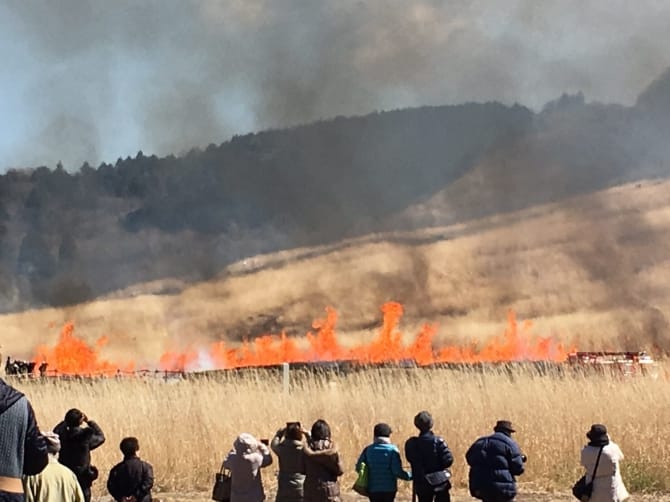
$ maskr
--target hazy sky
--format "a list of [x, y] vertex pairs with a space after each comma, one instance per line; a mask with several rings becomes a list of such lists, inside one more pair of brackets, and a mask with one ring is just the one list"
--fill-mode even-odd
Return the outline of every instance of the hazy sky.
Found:
[[224, 141], [234, 134], [331, 117], [428, 104], [453, 104], [471, 101], [519, 102], [537, 109], [563, 92], [584, 91], [587, 100], [632, 104], [639, 92], [670, 65], [670, 2], [663, 0], [456, 0], [452, 1], [410, 0], [198, 0], [0, 0], [0, 170], [44, 164], [53, 167], [60, 158], [73, 171], [86, 159], [93, 165], [138, 153], [165, 155]]

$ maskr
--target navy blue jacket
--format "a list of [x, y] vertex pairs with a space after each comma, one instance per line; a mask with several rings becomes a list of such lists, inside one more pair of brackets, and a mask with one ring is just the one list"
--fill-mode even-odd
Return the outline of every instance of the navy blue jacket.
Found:
[[517, 495], [515, 477], [524, 473], [524, 464], [522, 458], [522, 454], [518, 445], [510, 436], [501, 432], [497, 432], [492, 435], [480, 438], [470, 447], [466, 454], [466, 461], [470, 465], [469, 484], [471, 496], [482, 499], [497, 497], [512, 499]]
[[412, 437], [407, 440], [405, 444], [405, 455], [412, 468], [412, 478], [416, 491], [423, 491], [422, 488], [432, 490], [425, 479], [425, 474], [447, 469], [453, 464], [453, 456], [447, 444], [443, 438], [435, 435], [432, 431], [422, 433], [416, 437]]

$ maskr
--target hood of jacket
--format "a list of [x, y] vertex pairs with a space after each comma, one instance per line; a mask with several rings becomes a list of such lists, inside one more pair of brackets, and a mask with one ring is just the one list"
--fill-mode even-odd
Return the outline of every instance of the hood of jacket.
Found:
[[243, 455], [252, 453], [258, 450], [258, 442], [254, 436], [248, 433], [242, 433], [237, 438], [234, 443], [234, 449], [238, 454]]
[[20, 392], [9, 385], [0, 378], [0, 414], [3, 413], [20, 399], [23, 397], [23, 393]]

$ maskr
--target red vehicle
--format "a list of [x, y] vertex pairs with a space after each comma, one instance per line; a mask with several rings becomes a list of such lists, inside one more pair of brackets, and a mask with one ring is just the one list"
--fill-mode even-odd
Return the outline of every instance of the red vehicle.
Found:
[[655, 377], [658, 376], [658, 368], [653, 358], [644, 351], [630, 352], [592, 351], [594, 352], [574, 352], [568, 355], [568, 363], [576, 368], [591, 369], [603, 372], [611, 372], [621, 374], [625, 376], [647, 375]]

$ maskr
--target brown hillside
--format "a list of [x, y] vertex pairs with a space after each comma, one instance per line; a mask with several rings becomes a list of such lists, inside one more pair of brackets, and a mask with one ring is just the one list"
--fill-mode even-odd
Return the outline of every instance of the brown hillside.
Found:
[[[303, 335], [313, 319], [322, 316], [324, 307], [333, 306], [339, 311], [339, 333], [348, 344], [372, 335], [380, 320], [380, 304], [393, 299], [406, 306], [401, 328], [406, 336], [413, 336], [423, 322], [439, 323], [438, 342], [455, 342], [490, 336], [502, 332], [506, 310], [513, 307], [521, 318], [533, 319], [535, 333], [577, 342], [580, 348], [670, 348], [668, 326], [664, 313], [670, 304], [668, 256], [670, 249], [670, 181], [652, 181], [626, 185], [552, 204], [462, 224], [407, 233], [377, 234], [328, 246], [298, 249], [252, 258], [231, 266], [217, 279], [187, 287], [166, 281], [135, 287], [101, 300], [64, 309], [35, 310], [0, 317], [3, 329], [2, 352], [17, 357], [29, 357], [37, 343], [53, 343], [63, 322], [74, 320], [77, 335], [91, 341], [108, 334], [110, 340], [104, 355], [138, 353], [138, 359], [152, 363], [165, 348], [220, 339], [234, 340], [284, 329], [290, 334]], [[150, 294], [174, 290], [176, 294]]]

